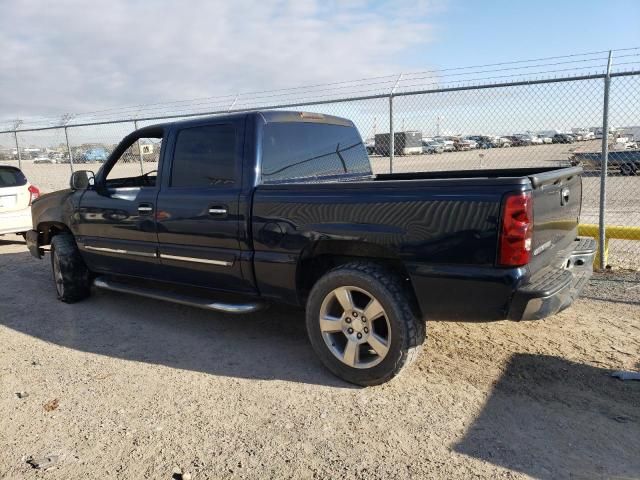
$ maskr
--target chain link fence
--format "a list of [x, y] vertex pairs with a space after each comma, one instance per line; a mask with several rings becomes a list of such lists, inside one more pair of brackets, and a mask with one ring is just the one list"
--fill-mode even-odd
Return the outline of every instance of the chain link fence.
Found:
[[[85, 118], [65, 116], [55, 126], [50, 119], [32, 121], [29, 125], [17, 122], [0, 132], [0, 163], [20, 166], [29, 180], [45, 193], [67, 187], [70, 173], [75, 169], [98, 169], [125, 135], [137, 128], [164, 121], [268, 108], [311, 111], [349, 118], [356, 124], [366, 145], [375, 173], [491, 169], [524, 167], [581, 165], [584, 169], [581, 221], [589, 235], [597, 236], [598, 225], [604, 217], [609, 247], [608, 263], [618, 267], [640, 269], [640, 64], [615, 72], [604, 68], [602, 51], [585, 59], [579, 55], [488, 66], [398, 75], [244, 95], [233, 95], [173, 104], [151, 105], [126, 111], [128, 118], [116, 118], [121, 111], [106, 110]], [[117, 163], [123, 177], [147, 172], [157, 169], [160, 146], [157, 139], [144, 139], [125, 153], [124, 162]], [[601, 182], [603, 173], [603, 140], [607, 142], [608, 150], [604, 185], [606, 196], [605, 210], [600, 209]], [[636, 48], [619, 51], [624, 64], [633, 64]], [[606, 110], [608, 114], [608, 133], [602, 128]], [[597, 69], [597, 73], [584, 74], [583, 69]], [[609, 95], [604, 95], [609, 77]]]

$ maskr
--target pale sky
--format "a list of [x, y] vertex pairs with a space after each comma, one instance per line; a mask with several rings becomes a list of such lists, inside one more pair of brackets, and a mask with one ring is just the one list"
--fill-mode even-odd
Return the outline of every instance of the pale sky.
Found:
[[563, 1], [539, 0], [535, 2], [450, 0], [357, 0], [340, 2], [315, 0], [270, 1], [136, 1], [112, 0], [107, 2], [23, 0], [0, 0], [0, 119], [52, 116], [120, 107], [393, 74], [404, 71], [471, 65], [609, 49], [640, 46], [640, 1]]

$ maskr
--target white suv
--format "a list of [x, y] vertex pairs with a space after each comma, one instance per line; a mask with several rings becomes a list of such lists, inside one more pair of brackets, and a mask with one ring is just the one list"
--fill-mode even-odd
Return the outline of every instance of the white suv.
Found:
[[32, 228], [31, 209], [31, 204], [34, 199], [40, 197], [40, 192], [38, 188], [30, 184], [22, 172], [17, 167], [0, 165], [0, 235], [11, 233], [23, 234]]

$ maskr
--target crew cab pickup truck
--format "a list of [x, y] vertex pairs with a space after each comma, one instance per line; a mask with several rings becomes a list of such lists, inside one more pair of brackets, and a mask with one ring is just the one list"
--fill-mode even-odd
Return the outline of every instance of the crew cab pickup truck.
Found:
[[[572, 303], [591, 274], [596, 242], [576, 236], [581, 203], [581, 168], [533, 168], [374, 175], [360, 135], [351, 120], [305, 112], [263, 111], [168, 123], [142, 128], [125, 137], [97, 173], [77, 171], [71, 176], [70, 189], [45, 195], [32, 203], [33, 230], [27, 233], [28, 248], [39, 259], [49, 244], [53, 275], [59, 300], [72, 303], [88, 296], [92, 286], [231, 313], [251, 313], [275, 301], [306, 307], [306, 324], [311, 344], [323, 363], [340, 378], [361, 385], [379, 384], [393, 378], [415, 357], [425, 338], [425, 319], [514, 320], [540, 319], [560, 311]], [[138, 139], [161, 141], [157, 165], [132, 162], [130, 152]]]

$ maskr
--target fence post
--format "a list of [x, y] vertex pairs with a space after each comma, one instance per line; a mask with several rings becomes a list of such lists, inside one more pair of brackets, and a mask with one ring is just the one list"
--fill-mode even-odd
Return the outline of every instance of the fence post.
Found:
[[398, 85], [402, 78], [403, 74], [401, 73], [398, 77], [390, 93], [389, 98], [389, 128], [390, 134], [389, 141], [389, 151], [390, 149], [389, 157], [390, 163], [389, 168], [389, 172], [393, 174], [393, 163], [395, 151], [395, 137], [393, 117], [393, 98]]
[[395, 147], [394, 142], [394, 136], [393, 113], [393, 94], [390, 94], [389, 99], [389, 132], [389, 173], [393, 173], [393, 169], [394, 151]]
[[16, 146], [16, 150], [18, 159], [18, 163], [19, 169], [22, 169], [21, 152], [20, 154], [19, 142], [17, 133], [20, 126], [22, 125], [23, 121], [18, 119], [16, 119], [13, 124], [13, 128], [14, 138]]
[[18, 138], [17, 131], [14, 131], [14, 136], [15, 140], [16, 148], [18, 159], [18, 163], [19, 169], [22, 169], [21, 159], [21, 155], [20, 150]]
[[602, 135], [601, 169], [600, 186], [599, 223], [599, 269], [605, 269], [607, 261], [605, 244], [606, 244], [605, 220], [606, 206], [606, 184], [608, 165], [608, 155], [609, 107], [610, 76], [612, 59], [612, 51], [609, 52], [606, 75], [604, 81], [604, 95], [603, 112]]
[[[141, 174], [142, 175], [144, 175], [143, 159], [143, 155], [142, 148], [140, 143], [140, 139], [138, 139], [137, 142], [138, 145], [139, 159]], [[138, 125], [137, 120], [134, 120], [134, 129], [138, 131]]]
[[74, 172], [74, 168], [72, 150], [71, 151], [68, 135], [68, 127], [66, 126], [64, 127], [66, 143], [69, 157], [70, 168], [72, 175]]

